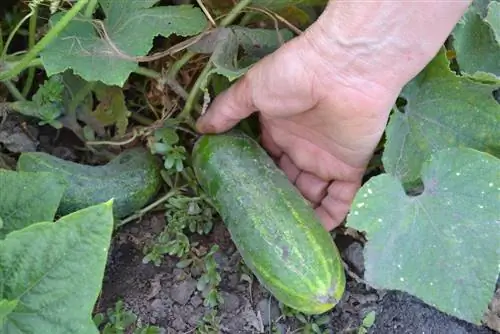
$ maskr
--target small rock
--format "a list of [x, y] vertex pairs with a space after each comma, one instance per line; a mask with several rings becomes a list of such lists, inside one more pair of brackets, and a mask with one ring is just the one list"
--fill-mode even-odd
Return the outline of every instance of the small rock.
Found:
[[217, 264], [218, 268], [219, 268], [222, 270], [228, 266], [229, 260], [227, 256], [222, 252], [220, 251], [216, 251], [213, 256], [215, 261]]
[[191, 305], [195, 307], [197, 307], [203, 303], [202, 297], [201, 299], [198, 295], [194, 295], [190, 300]]
[[162, 301], [162, 300], [158, 298], [154, 300], [153, 300], [150, 305], [152, 310], [159, 313], [160, 314], [164, 312], [165, 310], [165, 306]]
[[238, 296], [229, 292], [221, 291], [220, 295], [223, 299], [223, 302], [220, 309], [226, 312], [234, 312], [238, 309], [240, 305], [240, 301]]
[[258, 303], [256, 307], [256, 310], [260, 312], [264, 326], [268, 325], [275, 320], [280, 316], [280, 312], [279, 307], [275, 300], [273, 299], [272, 298], [270, 302], [269, 299], [263, 299], [258, 302]]
[[177, 281], [183, 281], [185, 280], [187, 276], [186, 272], [182, 269], [178, 268], [174, 268], [173, 271], [174, 280]]
[[364, 271], [364, 265], [363, 248], [361, 244], [357, 242], [352, 242], [343, 252], [343, 256], [347, 262], [351, 265], [356, 273], [356, 274], [361, 275]]
[[231, 274], [230, 274], [228, 278], [228, 286], [232, 288], [236, 288], [238, 285], [240, 280], [239, 279], [239, 275], [235, 273]]
[[195, 265], [190, 268], [190, 272], [193, 278], [194, 277], [199, 277], [203, 274], [203, 270], [202, 266], [197, 266]]
[[189, 279], [184, 281], [178, 285], [172, 287], [171, 290], [170, 295], [173, 300], [182, 305], [185, 305], [188, 301], [195, 290], [196, 288], [196, 281], [192, 279]]
[[172, 321], [171, 325], [173, 328], [179, 331], [184, 331], [186, 328], [186, 323], [179, 317], [177, 317]]

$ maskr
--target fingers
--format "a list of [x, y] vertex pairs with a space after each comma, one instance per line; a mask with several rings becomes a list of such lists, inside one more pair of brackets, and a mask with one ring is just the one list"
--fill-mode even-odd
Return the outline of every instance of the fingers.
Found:
[[342, 223], [350, 209], [353, 200], [360, 185], [360, 183], [347, 182], [341, 181], [333, 181], [327, 190], [327, 194], [321, 201], [321, 205], [316, 210], [316, 212], [326, 229], [331, 230], [337, 227]]
[[305, 197], [315, 205], [321, 202], [321, 200], [325, 197], [327, 188], [329, 183], [308, 172], [302, 172], [297, 178], [295, 182], [296, 187], [298, 188], [303, 195]]
[[249, 70], [249, 72], [227, 90], [218, 95], [211, 104], [206, 113], [199, 118], [196, 125], [198, 131], [202, 133], [217, 133], [226, 131], [232, 128], [242, 119], [247, 117], [251, 114], [256, 111], [252, 96], [252, 89], [253, 81]]

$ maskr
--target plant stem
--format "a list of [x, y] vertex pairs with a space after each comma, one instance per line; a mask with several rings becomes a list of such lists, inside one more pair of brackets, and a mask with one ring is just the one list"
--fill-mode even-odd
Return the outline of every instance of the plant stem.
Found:
[[26, 101], [26, 99], [24, 97], [14, 84], [9, 80], [2, 81], [2, 83], [6, 86], [10, 93], [16, 100], [21, 101]]
[[0, 24], [0, 54], [3, 54], [4, 47], [3, 34], [2, 28]]
[[[34, 46], [36, 41], [36, 33], [38, 14], [38, 7], [34, 7], [32, 10], [32, 14], [30, 18], [29, 25], [29, 47], [30, 51]], [[32, 86], [35, 72], [35, 67], [30, 67], [28, 71], [28, 75], [26, 79], [25, 85], [22, 91], [22, 95], [25, 97], [27, 96]]]
[[[209, 76], [213, 66], [213, 64], [209, 61], [205, 66], [203, 70], [198, 77], [191, 90], [187, 99], [184, 107], [180, 114], [176, 116], [182, 120], [184, 119], [190, 126], [194, 128], [194, 121], [191, 115], [191, 111], [195, 102], [199, 96], [200, 91], [204, 90], [209, 81]], [[250, 4], [252, 0], [242, 0], [235, 5], [225, 18], [221, 21], [220, 26], [225, 27], [233, 23], [234, 21], [244, 8]]]
[[249, 5], [252, 1], [253, 0], [241, 0], [235, 5], [225, 18], [221, 21], [220, 26], [225, 27], [233, 23], [234, 21], [244, 8]]
[[85, 10], [84, 15], [89, 18], [92, 18], [94, 12], [96, 7], [97, 7], [98, 1], [99, 0], [90, 0]]
[[206, 82], [213, 66], [211, 62], [206, 64], [203, 70], [198, 77], [193, 86], [189, 94], [184, 107], [180, 114], [177, 117], [182, 120], [183, 119], [187, 119], [191, 118], [190, 112], [193, 107], [193, 105], [198, 97], [200, 92], [203, 88], [202, 87]]
[[170, 197], [174, 196], [178, 192], [175, 190], [171, 190], [163, 196], [158, 199], [149, 205], [140, 210], [134, 214], [124, 219], [117, 223], [116, 228], [118, 228], [126, 224], [131, 222], [136, 219], [140, 218], [145, 214], [153, 209], [159, 205], [167, 201]]
[[170, 67], [167, 73], [167, 77], [172, 79], [175, 78], [182, 67], [189, 62], [189, 60], [193, 58], [193, 57], [197, 54], [188, 50], [187, 52]]
[[9, 46], [12, 40], [16, 34], [17, 32], [27, 19], [31, 17], [33, 15], [33, 11], [31, 11], [31, 12], [22, 18], [21, 20], [14, 28], [10, 33], [5, 44], [4, 45], [2, 53], [0, 57], [0, 59], [5, 59], [6, 56], [8, 51]]
[[158, 72], [154, 70], [144, 67], [137, 67], [134, 71], [134, 73], [145, 76], [149, 78], [156, 79], [158, 80], [162, 78], [162, 75]]
[[57, 37], [60, 33], [80, 11], [88, 2], [90, 0], [79, 0], [69, 11], [67, 11], [64, 15], [50, 30], [30, 51], [26, 54], [18, 64], [9, 70], [0, 74], [0, 80], [4, 80], [12, 78], [16, 76], [23, 71], [38, 54], [51, 42]]

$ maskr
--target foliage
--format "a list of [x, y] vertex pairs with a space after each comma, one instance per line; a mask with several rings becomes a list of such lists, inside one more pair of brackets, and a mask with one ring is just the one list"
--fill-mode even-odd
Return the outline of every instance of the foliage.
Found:
[[483, 9], [474, 2], [454, 31], [453, 45], [461, 74], [454, 74], [442, 49], [421, 73], [405, 86], [400, 96], [406, 100], [406, 105], [397, 109], [391, 117], [386, 130], [386, 141], [382, 159], [386, 173], [370, 178], [358, 192], [347, 220], [347, 226], [366, 232], [367, 242], [365, 249], [365, 279], [375, 287], [405, 291], [446, 313], [476, 324], [480, 323], [494, 292], [500, 268], [498, 222], [498, 201], [500, 172], [500, 134], [497, 127], [500, 122], [500, 106], [496, 92], [500, 90], [499, 42], [492, 33], [496, 15], [489, 10], [499, 7], [496, 2], [488, 3]]
[[[3, 218], [3, 228], [8, 232], [0, 243], [0, 328], [3, 333], [30, 333], [34, 332], [67, 333], [90, 333], [97, 332], [90, 316], [99, 293], [104, 272], [113, 224], [112, 207], [111, 201], [83, 209], [60, 218], [54, 222], [54, 214], [57, 207], [56, 201], [61, 198], [64, 188], [55, 175], [44, 173], [30, 173], [10, 171], [0, 171], [0, 183], [18, 191], [2, 192], [5, 202], [0, 209], [0, 214]], [[20, 210], [19, 203], [33, 203]], [[42, 180], [53, 181], [53, 184], [47, 187]], [[19, 211], [23, 211], [19, 216], [11, 213]], [[26, 186], [26, 181], [32, 181], [30, 185]], [[37, 201], [31, 201], [36, 195]]]
[[[283, 16], [307, 26], [315, 17], [310, 6], [325, 5], [325, 0], [258, 0], [238, 2], [205, 0], [208, 17], [199, 5], [161, 5], [158, 0], [81, 0], [64, 3], [56, 0], [31, 0], [25, 17], [20, 4], [2, 19], [0, 39], [0, 79], [14, 100], [5, 105], [39, 124], [72, 130], [95, 157], [108, 157], [115, 146], [136, 145], [138, 140], [144, 140], [151, 152], [163, 158], [163, 178], [168, 192], [120, 223], [125, 224], [158, 207], [165, 210], [166, 227], [151, 246], [144, 247], [145, 261], [159, 265], [165, 255], [178, 256], [180, 266], [200, 264], [189, 234], [209, 234], [217, 216], [209, 200], [198, 187], [191, 166], [189, 148], [192, 141], [194, 111], [201, 112], [211, 98], [246, 73], [251, 66], [295, 35], [290, 25], [281, 25]], [[449, 44], [403, 90], [386, 129], [381, 168], [385, 173], [370, 178], [358, 193], [346, 224], [366, 233], [365, 279], [374, 286], [407, 291], [444, 312], [478, 324], [492, 294], [499, 270], [498, 203], [500, 156], [498, 125], [500, 121], [500, 2], [496, 0], [476, 0], [453, 30]], [[0, 324], [8, 332], [30, 332], [33, 325], [47, 332], [96, 332], [90, 314], [100, 288], [112, 226], [111, 201], [88, 207], [53, 221], [67, 185], [58, 175], [39, 172], [25, 173], [1, 171], [0, 176], [0, 258], [2, 266], [0, 273]], [[201, 260], [206, 271], [200, 280], [208, 307], [219, 303], [216, 287], [220, 281], [211, 251]], [[108, 329], [115, 332], [130, 322], [129, 315], [118, 305], [108, 315]], [[215, 310], [203, 319], [196, 332], [207, 333], [220, 330]], [[321, 331], [321, 319], [303, 318], [304, 326], [317, 334]], [[14, 49], [14, 38], [27, 39], [26, 51]], [[25, 289], [30, 280], [49, 271], [34, 289]], [[18, 321], [28, 309], [34, 315], [28, 320]], [[13, 263], [24, 264], [13, 277]], [[148, 78], [145, 85], [136, 82], [137, 75]], [[42, 299], [36, 289], [51, 289]], [[15, 323], [22, 323], [25, 328], [10, 330]], [[50, 15], [49, 23], [35, 18]], [[65, 318], [59, 316], [61, 307], [66, 307]], [[153, 98], [160, 94], [161, 106]], [[266, 21], [267, 28], [254, 23]], [[150, 332], [147, 326], [137, 333]], [[369, 328], [370, 317], [362, 329]], [[50, 12], [41, 12], [46, 4]], [[20, 189], [14, 193], [2, 189]]]
[[367, 313], [363, 319], [361, 326], [358, 329], [358, 334], [367, 334], [370, 327], [374, 324], [376, 315], [375, 312], [376, 311], [371, 311]]
[[221, 277], [217, 269], [217, 264], [215, 261], [214, 256], [215, 252], [217, 252], [219, 248], [217, 245], [213, 245], [209, 252], [204, 256], [205, 271], [202, 276], [198, 279], [197, 290], [202, 292], [202, 296], [204, 297], [204, 305], [208, 307], [212, 308], [220, 304], [223, 300], [219, 293], [217, 289], [218, 286], [221, 281]]
[[104, 324], [101, 331], [101, 334], [121, 334], [130, 333], [131, 328], [133, 328], [132, 334], [161, 334], [161, 329], [156, 326], [146, 326], [144, 327], [136, 323], [138, 322], [137, 316], [132, 312], [125, 309], [123, 301], [119, 299], [116, 303], [114, 308], [108, 308], [107, 313], [99, 313], [94, 316], [93, 320], [96, 326], [100, 327]]
[[217, 314], [217, 310], [213, 309], [212, 309], [203, 316], [199, 321], [194, 333], [197, 334], [206, 334], [219, 333], [221, 328], [220, 319], [220, 318]]

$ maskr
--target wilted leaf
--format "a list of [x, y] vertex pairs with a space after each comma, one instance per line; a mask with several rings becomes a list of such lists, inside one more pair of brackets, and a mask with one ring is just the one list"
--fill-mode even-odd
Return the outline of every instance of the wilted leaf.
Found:
[[[147, 55], [152, 46], [153, 39], [157, 34], [167, 37], [173, 34], [181, 36], [190, 36], [201, 32], [207, 25], [206, 18], [201, 10], [190, 5], [168, 6], [161, 6], [150, 8], [159, 0], [147, 0], [143, 1], [131, 0], [114, 1], [110, 0], [99, 0], [106, 17], [101, 24], [94, 23], [82, 15], [76, 17], [41, 54], [41, 58], [48, 76], [70, 68], [87, 81], [102, 81], [104, 84], [122, 86], [131, 72], [137, 68], [138, 64], [134, 57]], [[58, 22], [64, 13], [60, 12], [54, 15], [50, 21], [50, 27]], [[101, 30], [100, 36], [95, 30]]]
[[82, 333], [99, 333], [92, 320], [91, 315], [101, 288], [113, 226], [112, 203], [109, 202], [93, 206], [64, 217], [56, 222], [40, 222], [10, 234], [0, 243], [0, 263], [2, 283], [0, 299], [9, 301], [0, 303], [0, 312], [3, 316], [3, 322], [0, 333], [49, 333], [53, 334]]
[[126, 105], [125, 98], [123, 91], [120, 87], [113, 86], [98, 85], [93, 89], [99, 102], [95, 110], [92, 114], [94, 118], [98, 120], [102, 126], [116, 125], [117, 132], [117, 136], [123, 136], [126, 132], [128, 124], [128, 118], [131, 114]]
[[425, 189], [421, 195], [413, 197], [407, 195], [399, 180], [388, 174], [379, 175], [369, 180], [357, 194], [347, 220], [347, 226], [366, 232], [368, 241], [364, 250], [365, 266], [365, 279], [378, 288], [406, 291], [442, 311], [467, 321], [478, 324], [481, 320], [495, 289], [500, 266], [500, 214], [498, 207], [500, 196], [500, 160], [491, 155], [468, 148], [450, 148], [435, 153], [424, 164], [421, 174]]
[[413, 80], [403, 89], [402, 96], [408, 100], [403, 112], [396, 112], [391, 116], [387, 129], [387, 141], [382, 159], [384, 166], [388, 173], [398, 177], [406, 183], [412, 182], [418, 179], [422, 162], [429, 158], [431, 154], [447, 147], [460, 147], [464, 146], [491, 153], [500, 157], [500, 132], [497, 127], [500, 122], [500, 105], [493, 96], [493, 90], [500, 88], [500, 82], [493, 84], [481, 83], [466, 77], [458, 77], [448, 69], [448, 62], [443, 52], [439, 53], [431, 63]]
[[3, 221], [3, 228], [0, 229], [0, 239], [3, 239], [10, 232], [21, 229], [32, 224], [42, 221], [53, 221], [62, 197], [67, 185], [64, 180], [59, 176], [51, 173], [43, 172], [21, 172], [6, 170], [0, 170], [0, 215]]

